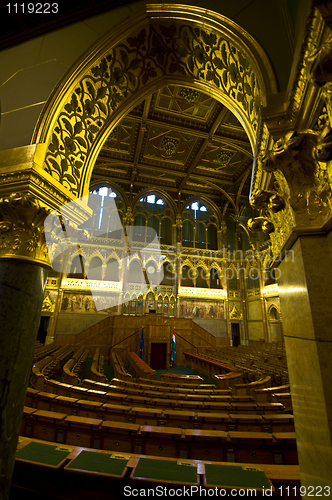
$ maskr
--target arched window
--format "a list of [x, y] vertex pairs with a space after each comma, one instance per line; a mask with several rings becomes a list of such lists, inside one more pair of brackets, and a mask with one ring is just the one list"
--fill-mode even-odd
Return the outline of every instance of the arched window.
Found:
[[188, 266], [184, 266], [182, 267], [181, 286], [184, 286], [193, 287], [194, 285], [192, 278], [193, 273], [190, 267]]
[[214, 268], [212, 268], [210, 272], [210, 288], [215, 288], [213, 289], [222, 288], [221, 281], [218, 271]]
[[134, 226], [132, 230], [133, 240], [143, 242], [150, 243], [155, 237], [157, 235], [160, 244], [172, 244], [172, 226], [173, 214], [166, 200], [157, 194], [150, 194], [141, 198], [134, 208]]
[[199, 267], [197, 268], [196, 287], [199, 288], [204, 288], [208, 287], [208, 283], [206, 273], [204, 268]]
[[111, 187], [104, 185], [93, 189], [89, 192], [89, 206], [93, 211], [92, 216], [81, 226], [91, 231], [93, 236], [105, 238], [118, 239], [123, 238], [122, 223], [124, 208], [124, 204], [117, 192]]
[[142, 270], [141, 262], [138, 260], [133, 260], [130, 265], [127, 282], [140, 283], [145, 283], [145, 281]]
[[164, 275], [163, 273], [163, 278], [160, 284], [163, 285], [169, 286], [173, 286], [174, 284], [174, 275], [171, 264], [168, 262], [164, 262], [163, 265], [163, 269]]
[[106, 271], [104, 280], [107, 281], [119, 281], [119, 270], [118, 272], [119, 267], [118, 262], [117, 260], [113, 258], [108, 261], [106, 267]]
[[77, 255], [73, 260], [71, 266], [70, 273], [68, 274], [68, 278], [83, 279], [85, 278], [84, 261], [84, 257], [80, 255]]
[[158, 272], [156, 264], [154, 261], [148, 261], [146, 264], [146, 273], [148, 281], [152, 286], [157, 286], [160, 282], [160, 272]]
[[89, 266], [88, 275], [88, 279], [95, 280], [102, 280], [102, 262], [100, 258], [98, 257], [93, 257], [91, 261]]
[[188, 204], [184, 210], [183, 215], [182, 242], [184, 247], [191, 247], [195, 248], [216, 250], [218, 249], [217, 242], [217, 217], [210, 207], [198, 201], [193, 201]]

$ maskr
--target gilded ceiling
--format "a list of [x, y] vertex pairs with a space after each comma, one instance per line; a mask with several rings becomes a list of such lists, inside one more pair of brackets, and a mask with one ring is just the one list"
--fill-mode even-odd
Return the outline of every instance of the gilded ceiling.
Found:
[[130, 196], [134, 195], [147, 188], [153, 188], [165, 190], [177, 201], [179, 192], [182, 200], [194, 195], [204, 195], [212, 199], [218, 206], [223, 207], [227, 201], [224, 190], [235, 200], [247, 205], [253, 157], [250, 144], [245, 131], [239, 121], [224, 105], [208, 95], [193, 89], [169, 84], [150, 96], [129, 112], [112, 131], [105, 142], [97, 160], [93, 171], [92, 182], [106, 180], [119, 186]]

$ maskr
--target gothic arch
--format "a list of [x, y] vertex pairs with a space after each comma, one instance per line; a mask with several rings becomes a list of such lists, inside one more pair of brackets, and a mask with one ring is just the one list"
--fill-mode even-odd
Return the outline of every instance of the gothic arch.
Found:
[[259, 133], [260, 107], [266, 103], [266, 95], [276, 91], [275, 78], [267, 57], [256, 41], [234, 22], [217, 13], [196, 7], [176, 5], [147, 5], [143, 11], [130, 17], [99, 39], [63, 77], [46, 103], [35, 130], [33, 142], [42, 144], [42, 167], [51, 178], [54, 185], [63, 186], [74, 198], [87, 194], [93, 167], [98, 154], [106, 138], [125, 113], [152, 92], [169, 83], [184, 85], [208, 93], [221, 102], [235, 114], [246, 131], [253, 150]]

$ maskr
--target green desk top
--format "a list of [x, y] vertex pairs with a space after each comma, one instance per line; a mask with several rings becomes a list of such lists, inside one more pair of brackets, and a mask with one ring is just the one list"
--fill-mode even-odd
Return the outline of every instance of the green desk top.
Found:
[[204, 481], [206, 486], [232, 487], [264, 489], [262, 487], [270, 488], [271, 484], [267, 478], [263, 470], [258, 467], [250, 466], [247, 467], [243, 466], [233, 466], [213, 464], [205, 464], [205, 479]]
[[196, 464], [187, 463], [186, 461], [168, 461], [164, 460], [140, 458], [136, 467], [132, 473], [131, 478], [150, 480], [177, 482], [183, 483], [198, 484], [198, 477]]
[[15, 457], [18, 459], [42, 464], [43, 465], [51, 467], [60, 467], [62, 463], [72, 450], [69, 448], [62, 447], [61, 445], [51, 445], [42, 443], [34, 442], [30, 442], [24, 447], [17, 451]]
[[130, 457], [128, 456], [123, 456], [115, 454], [108, 454], [84, 450], [64, 468], [67, 470], [70, 469], [87, 473], [91, 472], [96, 473], [122, 477], [125, 473], [127, 464]]

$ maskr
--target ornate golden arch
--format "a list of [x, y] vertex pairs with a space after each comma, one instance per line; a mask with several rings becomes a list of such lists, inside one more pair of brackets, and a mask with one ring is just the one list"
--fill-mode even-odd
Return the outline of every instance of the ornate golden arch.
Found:
[[33, 140], [37, 143], [43, 143], [45, 153], [43, 168], [53, 179], [61, 184], [75, 197], [87, 194], [92, 171], [97, 156], [107, 136], [125, 113], [152, 92], [168, 83], [176, 83], [198, 89], [211, 95], [230, 109], [243, 124], [253, 149], [258, 135], [260, 109], [265, 103], [266, 95], [276, 91], [275, 79], [268, 59], [256, 41], [234, 22], [217, 13], [196, 7], [177, 5], [147, 5], [144, 11], [131, 17], [99, 39], [65, 76], [47, 102], [36, 128]]

